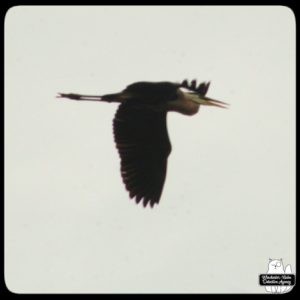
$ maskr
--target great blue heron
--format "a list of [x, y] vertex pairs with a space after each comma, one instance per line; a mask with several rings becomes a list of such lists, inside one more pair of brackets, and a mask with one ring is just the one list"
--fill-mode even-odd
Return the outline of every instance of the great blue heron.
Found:
[[171, 146], [167, 131], [166, 116], [167, 112], [174, 111], [187, 115], [193, 115], [198, 112], [200, 105], [208, 105], [226, 108], [226, 103], [206, 97], [210, 82], [202, 82], [197, 86], [196, 80], [192, 80], [190, 84], [185, 79], [182, 83], [160, 82], [136, 82], [126, 87], [122, 92], [100, 96], [83, 95], [70, 93], [60, 93], [57, 97], [78, 100], [113, 102], [121, 103], [118, 108], [113, 121], [113, 129], [115, 142], [121, 159], [121, 175], [126, 188], [129, 192], [130, 198], [135, 198], [137, 204], [142, 201], [145, 208], [149, 202], [152, 208], [155, 203], [159, 203], [165, 181], [167, 166], [167, 160], [171, 150]]

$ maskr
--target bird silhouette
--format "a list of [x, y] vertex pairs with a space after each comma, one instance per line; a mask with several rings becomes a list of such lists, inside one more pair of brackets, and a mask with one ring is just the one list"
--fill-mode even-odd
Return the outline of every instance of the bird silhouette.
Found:
[[174, 111], [186, 115], [193, 115], [198, 112], [200, 105], [207, 105], [227, 108], [227, 103], [206, 97], [210, 82], [202, 82], [197, 86], [196, 80], [192, 80], [190, 84], [186, 79], [182, 83], [162, 82], [147, 82], [143, 81], [134, 83], [129, 85], [122, 91], [118, 93], [102, 95], [102, 96], [85, 95], [70, 93], [59, 93], [57, 97], [80, 101], [92, 101], [113, 102], [120, 103], [113, 120], [113, 130], [115, 143], [121, 160], [121, 175], [126, 188], [128, 190], [130, 198], [134, 198], [137, 204], [142, 201], [145, 208], [149, 202], [151, 207], [159, 203], [161, 196], [166, 176], [168, 155], [171, 153], [171, 145], [168, 134], [166, 119], [167, 112]]

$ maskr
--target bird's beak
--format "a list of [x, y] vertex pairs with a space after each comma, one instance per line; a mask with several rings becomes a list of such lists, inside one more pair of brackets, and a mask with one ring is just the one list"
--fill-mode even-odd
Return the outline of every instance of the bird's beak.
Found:
[[196, 95], [198, 96], [196, 97], [191, 97], [190, 99], [195, 102], [202, 105], [216, 106], [222, 108], [228, 108], [229, 103], [228, 105], [227, 103], [217, 100], [213, 99], [203, 96]]

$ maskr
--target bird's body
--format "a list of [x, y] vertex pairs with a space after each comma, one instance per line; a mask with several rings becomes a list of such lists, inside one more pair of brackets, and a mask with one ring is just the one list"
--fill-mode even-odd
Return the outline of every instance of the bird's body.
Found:
[[[75, 100], [81, 100], [115, 102], [120, 103], [113, 121], [113, 129], [115, 141], [121, 160], [121, 173], [124, 184], [129, 192], [130, 198], [135, 198], [137, 203], [143, 200], [144, 207], [149, 203], [152, 208], [154, 204], [159, 202], [165, 181], [167, 166], [167, 160], [171, 150], [171, 146], [167, 130], [166, 118], [167, 112], [172, 111], [178, 112], [187, 115], [193, 115], [197, 113], [201, 104], [224, 107], [225, 103], [205, 97], [210, 83], [201, 83], [197, 88], [195, 79], [190, 86], [186, 80], [180, 84], [168, 82], [136, 82], [126, 87], [122, 92], [100, 96], [92, 96], [73, 94], [61, 94], [58, 96]], [[187, 89], [191, 92], [185, 92], [180, 89], [183, 88]]]

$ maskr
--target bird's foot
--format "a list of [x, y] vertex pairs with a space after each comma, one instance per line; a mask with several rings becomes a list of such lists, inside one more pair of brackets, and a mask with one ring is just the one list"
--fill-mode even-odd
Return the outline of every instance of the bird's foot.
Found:
[[81, 95], [77, 94], [69, 93], [70, 94], [64, 93], [57, 93], [59, 94], [55, 97], [58, 98], [66, 98], [74, 100], [81, 100]]

